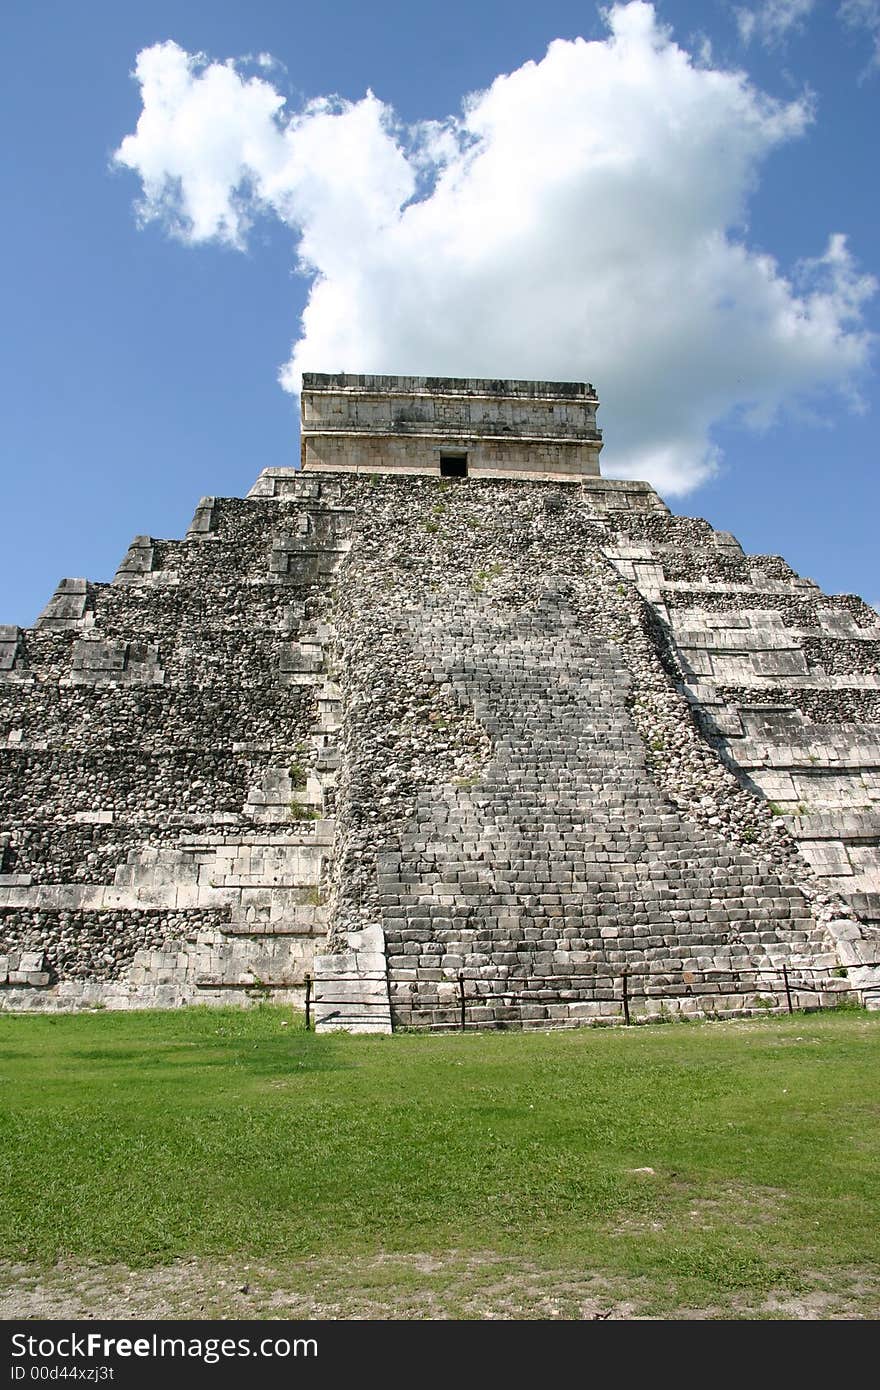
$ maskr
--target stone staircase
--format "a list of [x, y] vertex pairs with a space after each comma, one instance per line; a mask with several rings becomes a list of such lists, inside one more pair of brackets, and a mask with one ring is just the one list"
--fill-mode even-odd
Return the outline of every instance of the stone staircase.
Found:
[[768, 986], [781, 983], [781, 967], [835, 966], [837, 957], [800, 894], [767, 867], [713, 836], [700, 833], [669, 806], [646, 771], [643, 745], [625, 707], [630, 677], [612, 643], [583, 631], [564, 599], [549, 590], [532, 610], [508, 614], [485, 602], [433, 613], [419, 635], [490, 733], [495, 751], [485, 776], [473, 787], [445, 788], [418, 807], [418, 826], [380, 859], [379, 876], [394, 1021], [405, 1026], [458, 1025], [460, 977], [464, 979], [469, 1023], [539, 1026], [620, 1016], [623, 970], [627, 970], [634, 1016], [667, 1012], [724, 1014], [766, 1005]]

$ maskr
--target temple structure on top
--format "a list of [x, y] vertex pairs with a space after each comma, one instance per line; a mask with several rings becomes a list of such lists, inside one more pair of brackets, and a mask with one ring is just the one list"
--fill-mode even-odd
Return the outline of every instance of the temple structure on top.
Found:
[[413, 474], [461, 477], [572, 481], [598, 476], [602, 435], [596, 425], [597, 395], [589, 383], [404, 376], [304, 373], [302, 389], [301, 461], [303, 469], [352, 473]]

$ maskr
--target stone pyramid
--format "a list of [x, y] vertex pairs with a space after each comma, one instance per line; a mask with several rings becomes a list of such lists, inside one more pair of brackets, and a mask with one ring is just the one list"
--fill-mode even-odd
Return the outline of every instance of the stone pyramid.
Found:
[[601, 477], [595, 391], [584, 384], [313, 375], [304, 379], [302, 466], [264, 471], [246, 499], [203, 498], [183, 541], [136, 537], [111, 584], [64, 579], [32, 630], [0, 626], [0, 1006], [10, 1009], [127, 1008], [271, 1000], [301, 1004], [308, 986], [319, 1028], [455, 1027], [490, 1026], [542, 1027], [677, 1014], [721, 1016], [788, 1005], [880, 1000], [880, 621], [857, 597], [825, 595], [776, 556], [746, 556], [734, 538], [701, 520], [672, 515], [649, 485]]

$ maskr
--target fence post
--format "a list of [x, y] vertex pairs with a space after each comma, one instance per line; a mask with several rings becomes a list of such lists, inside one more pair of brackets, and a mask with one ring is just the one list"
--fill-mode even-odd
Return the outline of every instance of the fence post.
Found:
[[311, 1002], [311, 996], [312, 978], [310, 974], [306, 972], [305, 979], [305, 1025], [306, 1031], [310, 1031], [310, 1026], [311, 1010], [310, 1006]]
[[466, 1031], [466, 1001], [464, 976], [461, 972], [458, 977], [460, 1004], [460, 1028], [462, 1032]]
[[787, 967], [784, 963], [782, 967], [789, 1015], [794, 1013], [792, 1001]]
[[630, 1025], [630, 1016], [628, 986], [628, 970], [624, 966], [622, 974], [622, 998], [625, 1024]]

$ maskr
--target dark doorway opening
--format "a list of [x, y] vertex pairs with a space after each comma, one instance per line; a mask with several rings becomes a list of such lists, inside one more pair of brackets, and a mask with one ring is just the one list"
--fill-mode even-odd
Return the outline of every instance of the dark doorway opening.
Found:
[[458, 455], [440, 455], [440, 472], [442, 477], [462, 477], [467, 476], [468, 469], [467, 464], [467, 454]]

